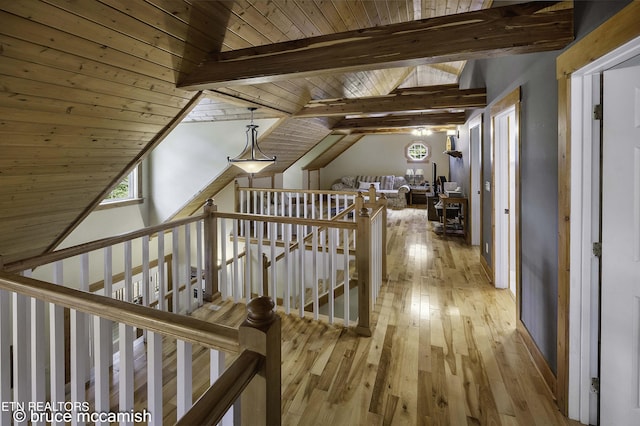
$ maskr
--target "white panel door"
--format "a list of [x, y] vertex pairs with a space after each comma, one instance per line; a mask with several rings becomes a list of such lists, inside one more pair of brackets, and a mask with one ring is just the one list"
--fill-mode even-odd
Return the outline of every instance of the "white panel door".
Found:
[[495, 227], [495, 286], [499, 288], [510, 288], [515, 297], [515, 271], [512, 278], [511, 270], [515, 270], [515, 213], [515, 161], [517, 153], [516, 149], [517, 133], [514, 106], [494, 117], [495, 156], [494, 167], [495, 179], [494, 206], [496, 222]]
[[640, 419], [640, 181], [640, 66], [619, 69], [604, 72], [603, 171], [602, 261], [601, 372], [601, 425], [640, 425]]
[[471, 202], [471, 243], [474, 247], [480, 245], [480, 229], [481, 217], [480, 213], [481, 169], [481, 155], [480, 151], [481, 147], [481, 125], [479, 124], [470, 129], [470, 148], [471, 180], [470, 200]]
[[495, 266], [494, 270], [495, 284], [496, 288], [508, 288], [508, 219], [506, 215], [508, 208], [508, 193], [509, 189], [508, 180], [508, 124], [507, 126], [508, 113], [498, 115], [494, 119], [494, 177], [495, 181], [494, 188], [495, 236]]

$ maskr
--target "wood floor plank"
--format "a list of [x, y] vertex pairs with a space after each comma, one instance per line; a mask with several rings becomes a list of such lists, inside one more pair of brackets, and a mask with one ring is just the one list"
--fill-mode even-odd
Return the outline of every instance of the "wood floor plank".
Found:
[[[282, 425], [374, 425], [578, 425], [561, 416], [515, 329], [515, 303], [508, 290], [497, 290], [488, 282], [479, 262], [479, 248], [467, 246], [457, 237], [443, 238], [434, 234], [425, 209], [389, 210], [388, 280], [383, 284], [372, 317], [372, 337], [359, 337], [354, 331], [277, 311], [282, 319]], [[175, 422], [175, 384], [176, 362], [175, 342], [166, 342], [163, 348], [163, 379], [164, 421], [168, 424]], [[245, 317], [245, 305], [217, 301], [198, 310], [192, 315], [210, 321], [219, 321], [238, 327]], [[135, 406], [139, 411], [146, 406], [146, 381], [144, 344], [137, 344], [136, 351]], [[209, 352], [194, 347], [194, 398], [208, 386], [208, 375], [196, 373], [209, 370]], [[118, 362], [114, 356], [112, 383], [117, 386]], [[111, 394], [112, 408], [117, 410], [117, 387]]]

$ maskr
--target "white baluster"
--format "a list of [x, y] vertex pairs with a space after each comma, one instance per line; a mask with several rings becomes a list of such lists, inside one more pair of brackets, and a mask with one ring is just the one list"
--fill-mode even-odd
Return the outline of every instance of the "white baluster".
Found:
[[[315, 320], [319, 320], [319, 299], [318, 301], [319, 293], [318, 289], [319, 285], [319, 275], [318, 270], [319, 266], [318, 257], [318, 227], [314, 226], [312, 230], [312, 280], [311, 287], [312, 285], [313, 307], [313, 316]], [[303, 247], [303, 253], [306, 253], [306, 251]]]
[[193, 298], [193, 293], [191, 281], [191, 239], [190, 224], [186, 224], [184, 228], [185, 250], [184, 258], [185, 270], [185, 295], [186, 313], [189, 314], [192, 312], [193, 308], [192, 304]]
[[[83, 328], [86, 358], [84, 362], [85, 374], [85, 381], [87, 381], [91, 373], [91, 366], [93, 363], [93, 353], [91, 349], [92, 343], [92, 316], [88, 314], [84, 314], [84, 323]], [[80, 273], [80, 285], [79, 289], [82, 291], [89, 292], [90, 280], [89, 257], [89, 253], [83, 253], [80, 257], [81, 264]]]
[[[241, 297], [242, 291], [241, 286], [241, 282], [239, 278], [239, 259], [238, 228], [238, 221], [234, 220], [232, 225], [233, 241], [233, 271], [234, 295], [234, 302], [238, 303]], [[226, 267], [226, 265], [222, 265], [221, 267]]]
[[344, 290], [343, 295], [344, 307], [344, 324], [347, 328], [349, 326], [350, 318], [350, 280], [349, 257], [349, 238], [350, 232], [347, 228], [343, 230], [344, 272], [344, 284], [343, 282]]
[[[49, 333], [50, 355], [50, 380], [51, 386], [50, 397], [50, 401], [55, 404], [64, 402], [66, 400], [65, 389], [65, 356], [64, 315], [64, 311], [62, 307], [51, 303], [49, 305], [49, 325], [50, 329]], [[54, 271], [53, 282], [59, 285], [63, 285], [63, 262], [59, 261], [54, 264]], [[55, 425], [63, 425], [65, 422], [56, 422]]]
[[159, 231], [157, 235], [158, 241], [157, 243], [158, 247], [157, 249], [158, 253], [158, 278], [157, 282], [158, 290], [158, 309], [164, 311], [166, 310], [165, 291], [166, 288], [165, 267], [164, 240], [164, 231]]
[[147, 408], [151, 414], [152, 424], [155, 426], [161, 426], [163, 423], [163, 415], [162, 392], [163, 387], [162, 370], [162, 336], [150, 331], [147, 334]]
[[113, 283], [112, 260], [112, 246], [104, 247], [103, 253], [104, 261], [104, 280], [103, 295], [106, 297], [113, 298], [113, 288], [112, 290]]
[[[339, 230], [336, 227], [328, 230], [329, 245], [328, 264], [327, 273], [330, 274], [329, 293], [329, 323], [333, 324], [335, 311], [335, 299], [334, 294], [337, 283], [337, 242], [336, 242]], [[348, 292], [348, 286], [344, 286], [343, 289]]]
[[263, 249], [264, 227], [264, 222], [255, 222], [256, 230], [256, 237], [258, 241], [257, 264], [259, 273], [257, 274], [258, 282], [258, 287], [257, 292], [259, 296], [263, 296], [264, 282], [264, 274], [262, 273], [263, 263], [263, 255], [264, 251]]
[[270, 240], [270, 253], [271, 275], [270, 279], [271, 283], [271, 295], [275, 305], [274, 310], [277, 306], [277, 276], [276, 253], [276, 223], [272, 222], [269, 225], [269, 232], [272, 237]]
[[197, 294], [197, 302], [199, 307], [203, 305], [203, 295], [202, 297], [203, 289], [202, 275], [203, 263], [203, 248], [202, 225], [202, 221], [198, 221], [196, 224], [197, 253], [197, 263], [196, 261], [197, 274], [196, 283], [198, 291]]
[[[134, 392], [133, 369], [133, 327], [120, 322], [119, 327], [119, 360], [120, 364], [119, 379], [119, 411], [126, 412], [133, 410]], [[132, 422], [121, 422], [120, 426], [132, 425]]]
[[[12, 305], [13, 319], [12, 323], [13, 351], [13, 402], [25, 403], [30, 400], [30, 368], [29, 361], [30, 357], [29, 324], [29, 298], [17, 293], [12, 293]], [[27, 424], [27, 422], [17, 422], [14, 424]]]
[[[70, 312], [71, 344], [71, 358], [70, 362], [71, 374], [71, 400], [75, 402], [85, 402], [85, 394], [86, 374], [88, 354], [86, 336], [87, 315], [72, 309]], [[72, 425], [82, 425], [84, 423], [74, 416], [72, 420]]]
[[177, 416], [179, 420], [192, 406], [192, 344], [181, 340], [176, 340], [177, 350], [177, 377], [176, 381], [177, 389], [176, 399], [177, 409]]
[[172, 229], [172, 297], [172, 311], [177, 314], [181, 313], [180, 312], [180, 289], [179, 270], [180, 266], [179, 247], [179, 230], [177, 227]]
[[[210, 384], [212, 385], [225, 370], [225, 353], [220, 351], [212, 350], [210, 352]], [[221, 426], [233, 425], [233, 418], [234, 408], [235, 407], [231, 406], [219, 424]]]
[[244, 276], [245, 284], [245, 302], [248, 303], [251, 298], [252, 283], [251, 264], [251, 250], [250, 237], [250, 223], [249, 219], [244, 221], [245, 235], [245, 278]]
[[308, 217], [307, 201], [308, 195], [307, 193], [303, 193], [303, 202], [302, 206], [303, 212], [303, 217], [306, 218]]
[[149, 236], [146, 235], [142, 237], [142, 300], [142, 304], [145, 306], [149, 306], [150, 300], [150, 277]]
[[[30, 312], [31, 316], [31, 372], [31, 401], [46, 401], [45, 378], [45, 361], [44, 357], [46, 349], [45, 330], [44, 305], [43, 301], [35, 298], [31, 298], [31, 308]], [[32, 425], [37, 425], [44, 424], [44, 422], [33, 422]]]
[[[9, 292], [0, 289], [0, 401], [12, 401], [11, 386], [11, 379], [10, 366], [11, 362], [10, 349], [12, 341], [11, 330], [11, 296]], [[12, 418], [12, 414], [10, 410], [0, 410], [0, 424], [5, 425], [11, 424]]]
[[[85, 389], [88, 353], [86, 335], [87, 315], [72, 309], [70, 312], [70, 338], [71, 352], [70, 356], [71, 390], [71, 400], [79, 402], [85, 401]], [[83, 289], [87, 287], [84, 281], [88, 281], [88, 257], [82, 254], [80, 260], [81, 265], [80, 269], [81, 273], [80, 282], [80, 288]], [[71, 420], [73, 425], [80, 425], [85, 424], [75, 417]]]
[[220, 250], [221, 262], [220, 269], [221, 271], [220, 276], [221, 276], [219, 284], [221, 293], [222, 301], [226, 300], [233, 291], [229, 292], [229, 281], [226, 264], [227, 254], [226, 227], [227, 222], [224, 218], [220, 222]]
[[[112, 345], [113, 339], [112, 322], [96, 316], [93, 318], [94, 334], [94, 365], [95, 411], [100, 412], [106, 412], [110, 411], [110, 380], [109, 368], [112, 362]], [[109, 425], [108, 421], [99, 424]]]
[[299, 286], [300, 296], [299, 294], [300, 300], [299, 311], [300, 317], [304, 317], [305, 291], [305, 268], [306, 258], [305, 253], [304, 230], [304, 225], [298, 225], [297, 228], [298, 254], [299, 277], [300, 288]]
[[131, 241], [126, 241], [124, 244], [124, 301], [131, 302], [133, 301], [132, 292], [132, 285], [133, 287], [132, 278], [132, 245]]
[[283, 265], [284, 263], [284, 281], [283, 285], [284, 289], [284, 304], [285, 312], [288, 316], [290, 314], [291, 304], [291, 289], [292, 275], [290, 257], [291, 233], [291, 224], [283, 224], [284, 252]]

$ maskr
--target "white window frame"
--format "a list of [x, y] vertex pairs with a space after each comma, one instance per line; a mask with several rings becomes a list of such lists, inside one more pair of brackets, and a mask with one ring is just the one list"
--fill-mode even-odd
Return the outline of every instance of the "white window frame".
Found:
[[142, 199], [141, 186], [141, 165], [137, 164], [134, 168], [123, 180], [118, 183], [118, 186], [123, 181], [128, 178], [129, 182], [128, 193], [126, 197], [114, 198], [107, 198], [115, 189], [115, 187], [111, 190], [107, 196], [100, 204], [100, 206], [106, 206], [121, 205], [122, 203], [135, 202]]
[[[419, 163], [424, 162], [428, 162], [431, 155], [431, 149], [430, 145], [420, 140], [416, 140], [407, 145], [405, 149], [405, 156], [409, 162], [414, 162]], [[420, 145], [425, 148], [426, 152], [424, 156], [420, 158], [416, 158], [412, 156], [410, 152], [415, 145]]]

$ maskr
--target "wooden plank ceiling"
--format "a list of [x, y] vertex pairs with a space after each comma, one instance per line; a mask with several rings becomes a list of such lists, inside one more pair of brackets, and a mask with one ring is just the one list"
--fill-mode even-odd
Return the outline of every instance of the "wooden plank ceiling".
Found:
[[[489, 8], [491, 0], [274, 0], [203, 1], [199, 0], [29, 0], [0, 2], [0, 215], [0, 265], [52, 250], [103, 199], [105, 194], [183, 119], [189, 121], [248, 120], [247, 105], [260, 106], [258, 117], [284, 117], [279, 126], [263, 138], [260, 146], [278, 156], [278, 172], [287, 168], [329, 133], [342, 117], [313, 118], [293, 116], [312, 100], [385, 96], [397, 88], [455, 83], [465, 62], [437, 63], [406, 67], [355, 69], [344, 72], [322, 72], [301, 78], [287, 78], [261, 84], [220, 84], [202, 93], [176, 87], [213, 54], [230, 55], [239, 50], [328, 35]], [[235, 169], [212, 175], [212, 184], [201, 191], [183, 211], [200, 202], [235, 177]]]

